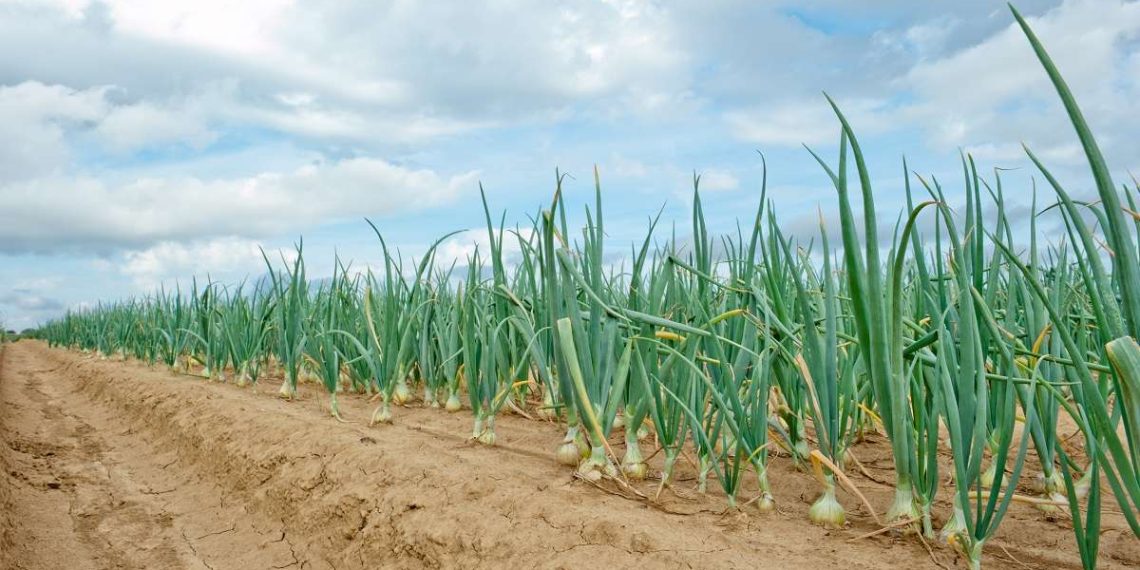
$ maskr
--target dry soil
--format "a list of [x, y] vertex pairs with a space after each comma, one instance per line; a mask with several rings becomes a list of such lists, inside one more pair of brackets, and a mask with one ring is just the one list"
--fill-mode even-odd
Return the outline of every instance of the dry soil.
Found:
[[[498, 446], [490, 448], [468, 442], [471, 417], [412, 406], [396, 410], [394, 425], [367, 427], [372, 405], [360, 397], [341, 397], [346, 424], [328, 417], [320, 390], [304, 385], [298, 402], [275, 399], [273, 379], [245, 389], [128, 362], [110, 362], [25, 341], [0, 347], [0, 568], [27, 569], [492, 568], [831, 568], [854, 569], [965, 567], [949, 548], [888, 532], [862, 538], [879, 528], [853, 495], [839, 494], [849, 513], [848, 528], [831, 532], [809, 524], [806, 513], [818, 487], [785, 456], [772, 459], [772, 481], [779, 509], [770, 514], [726, 512], [722, 494], [695, 494], [691, 468], [683, 467], [675, 491], [665, 491], [658, 501], [645, 501], [610, 484], [603, 489], [576, 479], [552, 457], [562, 433], [557, 425], [506, 414], [498, 420]], [[984, 568], [1080, 568], [1067, 520], [1052, 520], [1028, 505], [1015, 504], [996, 538], [986, 547]], [[876, 508], [884, 509], [891, 497], [889, 450], [883, 438], [872, 438], [853, 449], [866, 471], [852, 476]], [[1140, 544], [1111, 512], [1106, 514], [1101, 560], [1103, 568], [1140, 567]], [[657, 483], [648, 480], [637, 489], [651, 497]], [[939, 523], [949, 511], [944, 501], [938, 504]], [[1119, 507], [1106, 496], [1108, 510]]]

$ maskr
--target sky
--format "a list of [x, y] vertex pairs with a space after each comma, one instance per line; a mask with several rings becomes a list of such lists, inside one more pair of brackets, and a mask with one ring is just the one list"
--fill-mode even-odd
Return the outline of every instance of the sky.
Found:
[[[486, 239], [479, 196], [481, 184], [494, 213], [523, 228], [552, 196], [556, 169], [567, 174], [564, 197], [577, 221], [593, 198], [595, 165], [600, 173], [609, 246], [620, 251], [643, 237], [650, 217], [662, 211], [663, 231], [687, 234], [695, 173], [701, 175], [701, 197], [712, 232], [733, 233], [738, 220], [748, 225], [760, 198], [762, 152], [768, 164], [768, 196], [788, 233], [811, 232], [820, 212], [834, 220], [834, 190], [803, 144], [836, 161], [839, 126], [822, 93], [827, 91], [848, 115], [866, 153], [875, 183], [875, 206], [887, 219], [902, 210], [903, 156], [912, 170], [941, 178], [952, 196], [962, 191], [959, 152], [971, 153], [986, 174], [1000, 167], [1011, 208], [1026, 207], [1036, 177], [1020, 145], [1029, 145], [1077, 196], [1094, 195], [1081, 149], [1052, 88], [1004, 3], [975, 0], [940, 2], [570, 0], [566, 2], [495, 0], [489, 2], [228, 0], [0, 0], [0, 323], [19, 331], [75, 309], [187, 284], [193, 276], [231, 282], [265, 273], [260, 250], [290, 249], [302, 235], [310, 276], [328, 273], [337, 254], [365, 268], [383, 258], [367, 217], [401, 253], [413, 257], [439, 236], [461, 229], [441, 247], [440, 257], [462, 260]], [[1140, 3], [1106, 0], [1018, 1], [1077, 96], [1119, 183], [1140, 169]]]

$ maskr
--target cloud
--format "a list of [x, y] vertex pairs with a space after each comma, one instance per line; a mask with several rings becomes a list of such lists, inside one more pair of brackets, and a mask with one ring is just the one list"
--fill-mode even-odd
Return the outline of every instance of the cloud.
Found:
[[94, 146], [124, 152], [171, 144], [187, 144], [199, 149], [215, 139], [215, 135], [206, 128], [201, 106], [195, 102], [182, 102], [175, 104], [160, 104], [145, 102], [116, 104], [115, 99], [123, 97], [123, 91], [109, 84], [80, 90], [57, 84], [50, 85], [35, 81], [25, 81], [16, 85], [0, 86], [0, 136], [18, 143], [0, 147], [0, 181], [25, 179], [72, 169], [75, 149], [87, 137]]
[[[491, 247], [490, 236], [485, 228], [465, 230], [442, 242], [437, 248], [435, 262], [438, 267], [445, 268], [455, 263], [457, 267], [466, 267], [467, 263], [477, 252], [483, 263], [490, 265]], [[534, 230], [528, 226], [519, 228], [505, 228], [502, 232], [495, 230], [496, 240], [501, 241], [502, 259], [506, 265], [514, 265], [522, 261], [522, 246], [519, 239], [529, 242], [534, 239]]]
[[[951, 154], [963, 148], [980, 160], [1025, 163], [1022, 140], [1068, 179], [1081, 174], [1085, 161], [1059, 99], [1024, 35], [1004, 8], [987, 13], [978, 4], [951, 9], [919, 10], [907, 25], [881, 27], [872, 33], [843, 37], [843, 26], [858, 27], [858, 16], [873, 20], [876, 9], [850, 14], [823, 1], [806, 10], [832, 33], [799, 42], [817, 46], [812, 56], [820, 58], [807, 78], [777, 76], [779, 87], [755, 93], [754, 101], [725, 106], [722, 117], [729, 131], [738, 139], [771, 147], [836, 144], [839, 124], [812, 84], [818, 84], [833, 95], [861, 137], [891, 136], [908, 144], [899, 151], [913, 156], [920, 150]], [[1023, 12], [1066, 78], [1114, 169], [1122, 171], [1139, 167], [1140, 141], [1134, 134], [1140, 127], [1140, 117], [1130, 111], [1140, 92], [1140, 4], [1110, 0], [1073, 0], [1035, 3]], [[892, 2], [879, 10], [895, 19], [907, 21], [897, 13], [915, 11]], [[767, 76], [753, 82], [754, 89], [770, 84]], [[824, 15], [824, 4], [839, 12]], [[850, 53], [836, 53], [846, 43]]]
[[46, 277], [30, 277], [18, 279], [10, 283], [14, 290], [19, 290], [42, 291], [54, 289], [65, 283], [65, 279], [60, 276], [48, 276]]
[[724, 170], [716, 169], [707, 169], [699, 173], [700, 177], [700, 188], [705, 191], [714, 192], [736, 190], [739, 186], [739, 179], [732, 173]]
[[[518, 119], [557, 112], [578, 99], [621, 98], [640, 104], [676, 90], [677, 82], [685, 79], [672, 73], [684, 64], [684, 55], [673, 43], [671, 12], [653, 3], [624, 1], [588, 2], [551, 3], [507, 2], [488, 4], [397, 3], [380, 10], [368, 3], [300, 4], [283, 20], [277, 36], [280, 43], [304, 54], [309, 61], [360, 77], [383, 77], [404, 88], [417, 106], [432, 108], [447, 116], [486, 119]], [[369, 57], [343, 57], [345, 53], [365, 54]]]
[[67, 281], [61, 275], [46, 275], [18, 274], [5, 277], [4, 283], [0, 283], [0, 327], [20, 329], [28, 327], [43, 319], [54, 317], [65, 309], [66, 304], [59, 296]]
[[[237, 82], [232, 108], [243, 114], [253, 109], [286, 125], [319, 125], [299, 133], [308, 137], [341, 132], [343, 128], [319, 127], [322, 122], [382, 123], [394, 128], [411, 117], [422, 135], [450, 134], [460, 127], [563, 117], [568, 113], [664, 113], [688, 102], [686, 55], [674, 39], [675, 14], [657, 3], [624, 0], [552, 4], [511, 1], [488, 5], [399, 3], [381, 7], [365, 2], [322, 4], [258, 0], [236, 6], [228, 2], [141, 2], [137, 0], [111, 0], [65, 6], [0, 4], [0, 78], [0, 84], [33, 76], [47, 82], [83, 88], [116, 84], [135, 97], [157, 99], [181, 96], [203, 84]], [[370, 136], [388, 138], [397, 134], [373, 128]], [[313, 105], [289, 105], [298, 93]], [[38, 53], [34, 65], [16, 53]], [[599, 102], [596, 108], [578, 105], [584, 101]]]
[[47, 85], [37, 82], [25, 82], [14, 86], [0, 86], [0, 138], [9, 142], [0, 146], [0, 182], [33, 178], [64, 168], [68, 163], [71, 154], [66, 135], [69, 130], [99, 119], [106, 111], [103, 88], [77, 90], [57, 85]]
[[[250, 244], [287, 242], [303, 231], [317, 258], [353, 251], [337, 222], [382, 215], [391, 243], [427, 244], [443, 226], [478, 227], [480, 213], [453, 206], [473, 200], [477, 171], [492, 171], [491, 202], [516, 212], [549, 200], [550, 169], [583, 174], [596, 162], [620, 192], [606, 191], [609, 245], [637, 235], [643, 218], [669, 196], [663, 229], [691, 203], [693, 168], [703, 174], [704, 206], [710, 219], [730, 227], [750, 193], [731, 190], [759, 183], [754, 144], [770, 159], [770, 196], [789, 213], [788, 225], [807, 236], [816, 225], [814, 204], [834, 197], [825, 177], [798, 146], [806, 141], [832, 157], [840, 126], [819, 91], [832, 94], [861, 136], [875, 180], [880, 217], [891, 222], [900, 200], [897, 157], [904, 152], [918, 170], [955, 168], [958, 148], [1003, 166], [1025, 165], [1019, 142], [1026, 140], [1068, 182], [1084, 160], [1052, 90], [1005, 7], [980, 0], [949, 4], [886, 0], [869, 5], [832, 0], [791, 2], [614, 0], [543, 3], [508, 0], [492, 3], [251, 2], [110, 0], [0, 1], [0, 135], [9, 143], [0, 147], [0, 273], [22, 275], [29, 260], [49, 268], [72, 264], [59, 292], [29, 288], [70, 305], [176, 277], [233, 267], [234, 274], [257, 269]], [[1140, 90], [1137, 5], [1107, 0], [1018, 0], [1076, 92], [1115, 170], [1138, 167], [1140, 118], [1130, 112]], [[486, 235], [479, 228], [446, 242], [440, 257], [464, 261]], [[568, 180], [566, 197], [573, 201], [592, 192], [589, 175]], [[99, 266], [100, 285], [76, 278]], [[448, 216], [413, 217], [434, 208]]]
[[217, 135], [209, 130], [202, 119], [189, 109], [164, 109], [150, 103], [138, 103], [140, 104], [115, 107], [103, 118], [95, 131], [96, 136], [107, 143], [114, 150], [124, 152], [162, 145], [184, 143], [199, 149], [214, 141]]
[[24, 312], [40, 313], [47, 312], [57, 312], [63, 309], [63, 303], [56, 299], [43, 296], [27, 289], [13, 289], [5, 293], [0, 293], [0, 305], [6, 305], [17, 309]]
[[476, 171], [445, 177], [426, 169], [411, 169], [373, 158], [353, 158], [307, 165], [288, 172], [267, 172], [248, 177], [212, 180], [198, 177], [168, 178], [143, 178], [117, 185], [94, 177], [52, 176], [8, 185], [0, 194], [0, 250], [11, 252], [42, 252], [65, 251], [109, 252], [119, 248], [145, 248], [162, 241], [203, 239], [222, 236], [256, 237], [296, 232], [337, 221], [415, 212], [451, 203], [476, 186]]
[[[1076, 141], [1056, 93], [1019, 27], [1012, 23], [976, 44], [944, 56], [919, 63], [899, 80], [899, 86], [913, 94], [915, 102], [900, 109], [899, 121], [920, 125], [935, 148], [947, 150], [966, 145], [991, 146], [1015, 144], [1022, 139], [1038, 150], [1066, 158], [1070, 164], [1083, 160], [1083, 154], [1061, 150]], [[1098, 141], [1118, 157], [1133, 157], [1140, 148], [1132, 135], [1140, 125], [1140, 119], [1130, 108], [1140, 95], [1140, 84], [1135, 73], [1140, 55], [1140, 4], [1100, 0], [1074, 0], [1028, 20], [1058, 66], [1098, 135]]]
[[[119, 270], [130, 278], [139, 290], [147, 291], [155, 289], [162, 283], [200, 274], [204, 267], [213, 277], [243, 275], [265, 269], [261, 251], [261, 244], [257, 241], [232, 237], [224, 237], [204, 241], [185, 243], [164, 241], [143, 250], [129, 251], [124, 254]], [[201, 274], [204, 279], [208, 275]]]
[[171, 41], [207, 47], [219, 51], [257, 56], [271, 54], [276, 48], [271, 34], [292, 4], [292, 0], [248, 0], [237, 4], [223, 0], [195, 0], [191, 2], [170, 1], [157, 3], [144, 0], [104, 0], [100, 2], [91, 2], [92, 6], [105, 5], [115, 27], [121, 31]]
[[603, 172], [607, 170], [620, 177], [630, 177], [637, 178], [644, 177], [649, 174], [650, 169], [644, 162], [614, 153], [602, 168]]
[[815, 144], [828, 143], [838, 139], [839, 128], [837, 119], [820, 96], [815, 101], [807, 102], [784, 103], [770, 107], [739, 110], [726, 112], [725, 119], [731, 132], [740, 140], [767, 145], [797, 147], [803, 144]]
[[[277, 38], [278, 45], [263, 53], [207, 40], [223, 36], [228, 22], [240, 12], [256, 20], [258, 3], [243, 3], [243, 9], [225, 8], [227, 14], [210, 21], [217, 10], [180, 7], [173, 3], [143, 3], [151, 8], [127, 9], [116, 2], [110, 11], [111, 22], [92, 26], [82, 11], [53, 9], [50, 5], [0, 3], [0, 85], [11, 85], [32, 81], [78, 92], [112, 89], [116, 106], [127, 106], [122, 117], [113, 117], [111, 133], [139, 133], [138, 128], [128, 128], [144, 114], [162, 119], [161, 132], [174, 131], [202, 142], [203, 126], [187, 124], [188, 118], [211, 124], [250, 125], [319, 140], [347, 138], [373, 147], [452, 134], [489, 122], [484, 118], [449, 116], [433, 109], [431, 103], [408, 89], [402, 80], [389, 78], [377, 72], [366, 74], [336, 61], [314, 61], [308, 54], [286, 51], [291, 42], [288, 38]], [[211, 32], [184, 37], [166, 28], [183, 30], [207, 23]], [[275, 29], [270, 17], [256, 21], [265, 34]], [[123, 24], [135, 17], [162, 20], [153, 24]], [[234, 31], [235, 42], [246, 37]], [[360, 58], [369, 59], [371, 54], [359, 52]]]
[[940, 16], [930, 20], [921, 22], [901, 30], [886, 30], [875, 33], [872, 38], [878, 49], [899, 54], [909, 54], [921, 61], [941, 55], [963, 23], [961, 19], [951, 16]]

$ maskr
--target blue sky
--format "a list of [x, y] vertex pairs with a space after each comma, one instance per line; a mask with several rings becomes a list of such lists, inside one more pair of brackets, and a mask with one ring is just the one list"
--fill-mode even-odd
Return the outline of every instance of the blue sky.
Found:
[[[361, 265], [378, 261], [380, 247], [362, 218], [374, 219], [390, 243], [412, 256], [444, 232], [475, 229], [446, 242], [443, 254], [462, 258], [481, 237], [480, 181], [494, 209], [521, 225], [551, 196], [556, 167], [571, 175], [566, 192], [575, 213], [591, 199], [593, 165], [601, 171], [610, 244], [618, 252], [643, 235], [647, 218], [664, 205], [664, 219], [686, 233], [694, 172], [702, 174], [702, 197], [713, 231], [732, 232], [737, 218], [749, 219], [757, 204], [761, 174], [758, 149], [768, 158], [770, 195], [789, 233], [811, 233], [818, 207], [830, 214], [834, 201], [827, 179], [800, 143], [833, 158], [839, 129], [821, 93], [827, 90], [847, 112], [870, 156], [880, 213], [900, 208], [903, 155], [915, 171], [939, 175], [955, 192], [959, 149], [971, 152], [985, 169], [1002, 166], [1012, 201], [1026, 203], [1033, 175], [1019, 146], [1024, 140], [1081, 196], [1091, 191], [1077, 142], [1043, 74], [1003, 3], [979, 1], [944, 3], [885, 0], [864, 5], [837, 1], [766, 2], [720, 1], [422, 2], [178, 1], [0, 0], [0, 219], [0, 321], [17, 330], [101, 300], [129, 297], [204, 275], [231, 282], [263, 272], [258, 248], [287, 248], [303, 234], [312, 275], [331, 268], [334, 252]], [[1140, 168], [1140, 4], [1105, 0], [1026, 1], [1018, 3], [1068, 77], [1121, 182]]]

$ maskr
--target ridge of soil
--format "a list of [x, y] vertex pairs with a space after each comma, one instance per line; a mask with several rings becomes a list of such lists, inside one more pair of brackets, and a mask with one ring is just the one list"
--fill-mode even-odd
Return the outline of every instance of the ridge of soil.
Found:
[[[692, 468], [680, 469], [676, 493], [667, 489], [656, 503], [619, 496], [617, 487], [598, 488], [575, 478], [552, 458], [563, 431], [557, 425], [504, 414], [497, 421], [498, 446], [489, 448], [469, 442], [471, 416], [415, 407], [396, 409], [393, 426], [367, 427], [372, 405], [359, 396], [341, 395], [341, 409], [349, 424], [330, 419], [319, 388], [305, 384], [299, 401], [276, 400], [272, 378], [244, 390], [130, 362], [104, 361], [22, 340], [0, 348], [0, 569], [99, 568], [493, 568], [508, 566], [546, 568], [618, 567], [779, 568], [804, 565], [819, 568], [964, 568], [949, 548], [887, 533], [859, 538], [879, 528], [855, 498], [842, 490], [838, 497], [848, 510], [848, 528], [831, 532], [808, 523], [806, 514], [818, 485], [786, 458], [773, 458], [770, 473], [779, 510], [769, 514], [726, 512], [724, 498], [711, 480], [709, 495], [695, 494]], [[1014, 504], [983, 558], [986, 568], [1080, 568], [1068, 521], [1050, 520], [1028, 505]], [[853, 448], [867, 472], [851, 476], [877, 509], [890, 503], [890, 452], [883, 438], [872, 439]], [[1100, 562], [1103, 569], [1140, 566], [1140, 545], [1116, 515], [1106, 512]], [[637, 485], [642, 493], [653, 497], [657, 484], [652, 481]], [[939, 524], [948, 510], [945, 491], [938, 506]], [[745, 480], [742, 502], [749, 497], [755, 481]], [[1119, 508], [1108, 495], [1105, 508]]]

